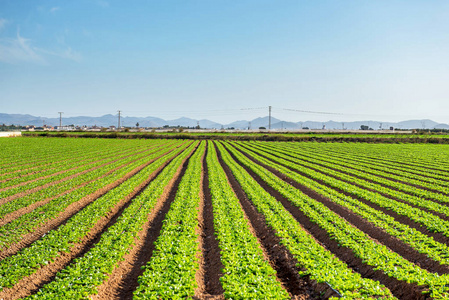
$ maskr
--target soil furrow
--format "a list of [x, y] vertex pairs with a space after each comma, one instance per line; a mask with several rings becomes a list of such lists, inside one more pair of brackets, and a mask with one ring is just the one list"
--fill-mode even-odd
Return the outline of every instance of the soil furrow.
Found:
[[422, 293], [424, 287], [420, 287], [414, 284], [404, 282], [388, 276], [379, 270], [375, 270], [374, 267], [367, 265], [360, 258], [356, 257], [350, 248], [340, 246], [338, 242], [330, 237], [328, 233], [310, 220], [308, 216], [281, 194], [266, 183], [256, 174], [241, 163], [239, 164], [268, 192], [279, 201], [306, 230], [327, 249], [348, 265], [352, 269], [356, 272], [360, 273], [363, 277], [372, 279], [380, 282], [390, 289], [394, 296], [400, 299], [422, 299], [425, 297]]
[[[15, 299], [24, 297], [35, 293], [44, 285], [52, 281], [58, 272], [67, 266], [75, 259], [82, 256], [93, 247], [101, 239], [101, 235], [111, 226], [117, 221], [118, 217], [122, 214], [123, 210], [131, 204], [133, 198], [140, 194], [153, 179], [160, 174], [163, 169], [173, 158], [171, 158], [155, 171], [140, 185], [135, 188], [133, 192], [119, 202], [106, 216], [99, 220], [81, 242], [74, 245], [69, 253], [63, 253], [51, 263], [43, 267], [33, 274], [20, 280], [14, 287], [0, 291], [0, 299]], [[145, 163], [145, 165], [140, 166], [127, 175], [125, 179], [121, 183], [135, 175], [150, 163]]]
[[55, 218], [49, 221], [34, 231], [24, 236], [21, 241], [10, 246], [5, 250], [0, 253], [0, 259], [13, 255], [23, 248], [28, 246], [35, 241], [43, 236], [47, 232], [56, 228], [66, 223], [68, 219], [94, 201], [133, 176], [157, 159], [169, 152], [164, 154], [141, 165], [114, 182], [101, 188], [95, 192], [71, 204]]
[[[111, 170], [99, 177], [89, 181], [87, 181], [77, 186], [63, 192], [53, 197], [42, 200], [43, 201], [36, 202], [28, 206], [22, 208], [6, 215], [0, 219], [0, 226], [4, 226], [4, 225], [25, 214], [30, 212], [39, 207], [44, 205], [57, 198], [72, 192], [73, 191], [81, 188], [85, 186], [90, 183], [103, 178], [114, 172], [119, 169], [131, 164], [129, 163], [122, 165], [117, 167]], [[100, 168], [104, 166], [104, 165], [97, 167]]]
[[276, 270], [278, 278], [283, 286], [289, 293], [292, 299], [319, 299], [322, 292], [324, 298], [328, 298], [332, 296], [339, 296], [334, 291], [327, 286], [318, 283], [307, 277], [301, 277], [298, 273], [302, 270], [297, 266], [298, 262], [288, 250], [280, 243], [280, 239], [276, 235], [274, 230], [267, 225], [264, 215], [258, 212], [257, 209], [248, 198], [241, 186], [221, 157], [221, 153], [217, 150], [219, 162], [224, 170], [233, 189], [239, 199], [245, 214], [248, 218], [256, 236], [261, 244], [271, 266]]
[[152, 211], [148, 216], [147, 222], [145, 223], [134, 242], [134, 246], [114, 270], [107, 280], [98, 287], [98, 294], [92, 297], [94, 299], [132, 299], [133, 293], [138, 286], [138, 277], [142, 275], [144, 271], [142, 267], [150, 260], [155, 247], [154, 244], [160, 234], [165, 217], [170, 208], [171, 204], [175, 199], [179, 184], [187, 168], [188, 162], [191, 156], [196, 151], [197, 147], [184, 160], [182, 164], [178, 169], [174, 176], [166, 187], [163, 194], [156, 204]]
[[[115, 162], [122, 159], [125, 159], [134, 155], [136, 155], [144, 152], [154, 148], [154, 147], [147, 149], [139, 152], [128, 155], [104, 164], [100, 166], [89, 169], [72, 175], [61, 179], [57, 181], [53, 181], [43, 185], [9, 196], [2, 199], [0, 199], [0, 205], [11, 201], [16, 199], [41, 190], [55, 185], [65, 181], [68, 181], [76, 177], [80, 176], [96, 169]], [[74, 168], [72, 169], [75, 169], [81, 167], [79, 166]], [[50, 175], [46, 177], [53, 176], [54, 175]], [[71, 169], [69, 170], [65, 170], [68, 171], [73, 170]]]
[[[376, 182], [373, 180], [351, 173], [348, 171], [343, 171], [338, 167], [343, 164], [340, 162], [336, 162], [333, 166], [329, 166], [325, 163], [329, 163], [318, 158], [317, 159], [321, 162], [314, 162], [308, 161], [309, 156], [308, 154], [304, 160], [310, 163], [325, 167], [337, 172], [340, 172], [347, 175], [356, 177], [356, 178], [380, 185], [386, 188], [401, 192], [412, 196], [416, 196], [411, 192], [402, 190], [396, 187], [389, 185], [385, 183]], [[358, 168], [358, 166], [350, 165], [345, 165], [343, 166], [352, 170], [365, 173], [371, 176], [373, 176], [390, 181], [403, 184], [409, 186], [419, 189], [428, 191], [444, 195], [448, 195], [443, 191], [435, 190], [430, 188], [393, 178], [387, 176], [387, 174], [383, 175], [370, 173]], [[291, 154], [282, 153], [282, 154], [295, 159], [303, 160], [300, 155], [296, 156], [293, 153]], [[432, 201], [438, 201], [431, 198], [423, 197], [426, 199]], [[274, 155], [278, 157], [275, 153], [270, 153]], [[286, 159], [288, 160], [294, 162], [290, 159]]]
[[271, 167], [264, 164], [245, 154], [250, 159], [254, 162], [257, 163], [277, 176], [281, 179], [298, 189], [308, 196], [318, 201], [359, 229], [368, 235], [386, 246], [411, 262], [431, 272], [434, 272], [440, 274], [445, 274], [449, 273], [449, 266], [440, 264], [432, 259], [414, 249], [402, 241], [386, 232], [381, 228], [377, 227], [362, 217], [356, 214], [347, 208], [342, 206], [323, 196], [317, 192], [293, 180], [284, 174]]
[[[433, 232], [429, 231], [426, 227], [419, 223], [412, 220], [408, 217], [404, 215], [401, 215], [393, 211], [378, 205], [360, 197], [358, 197], [341, 189], [334, 187], [329, 187], [336, 191], [359, 201], [369, 206], [374, 209], [378, 210], [392, 217], [399, 222], [415, 229], [426, 235], [430, 236], [440, 243], [449, 244], [449, 238], [438, 232]], [[328, 184], [318, 179], [310, 178], [307, 174], [283, 164], [274, 161], [272, 162], [277, 163], [290, 170], [303, 176], [307, 177], [316, 182], [323, 185], [328, 186]], [[273, 170], [273, 172], [278, 171], [261, 163], [245, 153], [241, 152], [245, 155], [250, 159], [269, 169]], [[294, 181], [286, 176], [286, 181], [291, 184]], [[263, 157], [267, 159], [273, 161], [267, 157], [262, 154], [259, 154]]]
[[[200, 268], [199, 273], [201, 277], [199, 284], [199, 288], [198, 292], [195, 296], [196, 299], [223, 299], [224, 290], [219, 279], [223, 276], [222, 271], [224, 267], [221, 261], [221, 257], [218, 239], [216, 238], [214, 226], [214, 219], [211, 194], [209, 186], [209, 182], [207, 162], [206, 160], [208, 149], [206, 148], [202, 166], [203, 169], [202, 180], [203, 200], [201, 204], [201, 213], [199, 217], [199, 225], [201, 232], [200, 238], [201, 242], [201, 248], [202, 258], [200, 262]], [[206, 147], [211, 147], [210, 141]]]

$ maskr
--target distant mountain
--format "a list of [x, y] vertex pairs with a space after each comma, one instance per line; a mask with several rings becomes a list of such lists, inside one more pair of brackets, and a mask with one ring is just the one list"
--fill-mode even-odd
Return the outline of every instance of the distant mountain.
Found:
[[289, 130], [296, 129], [301, 129], [301, 128], [300, 124], [292, 122], [282, 121], [280, 121], [273, 124], [272, 124], [271, 128], [274, 129], [291, 129]]
[[[449, 125], [442, 123], [441, 124], [428, 119], [420, 120], [410, 120], [398, 122], [382, 122], [370, 120], [350, 122], [337, 122], [332, 120], [325, 122], [308, 121], [302, 122], [290, 122], [271, 117], [271, 129], [281, 129], [294, 130], [302, 128], [317, 129], [334, 129], [339, 129], [358, 130], [363, 125], [373, 129], [389, 129], [390, 127], [402, 129], [449, 129]], [[155, 117], [130, 117], [121, 117], [121, 126], [134, 127], [138, 122], [140, 127], [162, 127], [166, 125], [172, 126], [191, 127], [195, 127], [199, 124], [200, 128], [220, 129], [225, 128], [246, 129], [250, 126], [251, 129], [257, 129], [261, 127], [269, 128], [269, 116], [262, 117], [251, 120], [241, 120], [226, 124], [221, 124], [207, 119], [197, 120], [185, 117], [172, 120], [166, 120]], [[0, 124], [13, 125], [29, 125], [40, 126], [44, 125], [59, 126], [59, 118], [50, 118], [28, 115], [30, 114], [10, 114], [0, 113]], [[62, 121], [63, 125], [90, 126], [94, 125], [108, 127], [112, 125], [117, 126], [118, 122], [118, 115], [107, 114], [99, 117], [84, 116], [70, 117], [63, 117]]]

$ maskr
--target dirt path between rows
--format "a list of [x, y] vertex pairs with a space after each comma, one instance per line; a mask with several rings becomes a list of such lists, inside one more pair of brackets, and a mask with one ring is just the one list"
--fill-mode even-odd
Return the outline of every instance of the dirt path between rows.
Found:
[[23, 248], [28, 246], [43, 236], [47, 232], [56, 228], [66, 223], [68, 219], [94, 201], [105, 194], [110, 190], [116, 187], [136, 174], [145, 167], [161, 157], [172, 151], [173, 149], [164, 154], [141, 165], [130, 172], [121, 178], [110, 184], [101, 188], [95, 192], [71, 204], [55, 218], [49, 221], [40, 227], [37, 228], [32, 232], [22, 237], [21, 241], [10, 246], [5, 250], [0, 253], [0, 259], [13, 255]]
[[[56, 185], [62, 182], [67, 181], [96, 169], [105, 165], [112, 163], [119, 160], [120, 159], [124, 159], [137, 154], [143, 153], [149, 150], [151, 150], [155, 147], [151, 147], [150, 149], [147, 149], [140, 152], [134, 154], [134, 153], [118, 159], [114, 160], [103, 165], [86, 170], [69, 176], [56, 181], [53, 181], [43, 185], [27, 190], [18, 193], [4, 198], [0, 198], [0, 205], [14, 200], [21, 197], [28, 195], [46, 188], [49, 187]], [[71, 169], [75, 169], [80, 167], [82, 166], [77, 167]], [[98, 161], [101, 161], [106, 159], [102, 159]], [[69, 171], [71, 170], [67, 170], [65, 171]]]
[[202, 191], [202, 196], [200, 204], [199, 217], [199, 235], [201, 255], [200, 263], [200, 267], [196, 275], [196, 280], [198, 284], [198, 289], [196, 290], [194, 299], [204, 300], [207, 299], [224, 299], [223, 295], [224, 291], [219, 278], [223, 276], [222, 271], [224, 267], [221, 261], [221, 258], [219, 244], [215, 234], [212, 201], [209, 185], [209, 178], [206, 158], [208, 151], [207, 147], [211, 147], [211, 143], [209, 141], [204, 155], [202, 159], [202, 177], [201, 181]]
[[327, 198], [315, 191], [293, 180], [284, 174], [267, 165], [257, 161], [249, 155], [245, 154], [244, 155], [256, 163], [257, 163], [274, 174], [278, 177], [291, 185], [310, 197], [318, 201], [336, 213], [354, 226], [382, 244], [411, 262], [430, 272], [441, 274], [449, 274], [449, 266], [440, 264], [427, 256], [427, 255], [420, 253], [407, 244], [386, 232], [381, 228], [374, 225], [359, 215]]
[[217, 148], [218, 157], [221, 165], [225, 172], [232, 187], [240, 201], [242, 207], [251, 224], [255, 234], [261, 244], [271, 266], [276, 270], [278, 278], [283, 286], [288, 292], [292, 299], [319, 299], [326, 298], [339, 295], [327, 286], [318, 283], [307, 277], [301, 277], [298, 273], [302, 270], [297, 266], [298, 262], [288, 250], [281, 243], [279, 237], [276, 236], [275, 232], [267, 223], [263, 214], [258, 212], [257, 209], [249, 199], [230, 169], [222, 159], [222, 155]]
[[[392, 217], [397, 221], [415, 229], [426, 235], [430, 236], [440, 243], [449, 244], [449, 238], [438, 232], [432, 232], [423, 225], [412, 220], [408, 217], [404, 215], [401, 215], [393, 211], [383, 207], [379, 206], [379, 205], [362, 198], [354, 195], [339, 188], [329, 186], [331, 188], [336, 191], [359, 201], [369, 206], [374, 209], [378, 210]], [[286, 165], [276, 162], [269, 158], [261, 154], [261, 156], [290, 170], [302, 176], [308, 177], [310, 179], [320, 184], [327, 186], [327, 185], [324, 181], [312, 178], [310, 178], [307, 174]], [[293, 180], [285, 176], [287, 182], [289, 183], [293, 182]], [[261, 163], [260, 163], [268, 169], [271, 168]], [[254, 158], [247, 156], [250, 159], [254, 161]], [[273, 173], [277, 170], [273, 169]], [[406, 204], [410, 205], [409, 203]]]
[[146, 221], [134, 242], [134, 245], [130, 251], [118, 265], [106, 281], [98, 287], [98, 294], [93, 296], [92, 299], [132, 299], [133, 293], [138, 286], [138, 277], [142, 275], [144, 271], [142, 268], [151, 258], [155, 247], [154, 244], [160, 234], [165, 217], [170, 208], [171, 204], [175, 199], [179, 184], [187, 168], [188, 162], [190, 158], [197, 149], [197, 146], [183, 161], [173, 177], [165, 188], [163, 194], [158, 200], [155, 206]]
[[[263, 188], [279, 201], [283, 204], [283, 205], [301, 225], [304, 228], [327, 249], [333, 253], [337, 257], [348, 265], [352, 269], [356, 272], [360, 273], [363, 277], [372, 279], [380, 282], [390, 289], [394, 296], [400, 299], [408, 299], [413, 300], [425, 298], [422, 292], [424, 287], [418, 287], [417, 285], [400, 281], [385, 274], [379, 270], [374, 270], [374, 267], [367, 265], [360, 258], [356, 257], [350, 248], [340, 246], [338, 242], [330, 237], [327, 232], [309, 219], [302, 211], [286, 198], [266, 183], [256, 174], [241, 163], [239, 163]], [[246, 155], [248, 154], [241, 152]]]

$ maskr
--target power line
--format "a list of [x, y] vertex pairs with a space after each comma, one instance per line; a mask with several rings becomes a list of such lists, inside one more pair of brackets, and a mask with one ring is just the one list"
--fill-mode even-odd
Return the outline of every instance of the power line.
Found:
[[340, 115], [351, 115], [349, 114], [340, 113], [326, 112], [313, 111], [301, 110], [295, 109], [281, 108], [282, 110], [291, 111], [307, 113], [319, 114], [323, 114]]

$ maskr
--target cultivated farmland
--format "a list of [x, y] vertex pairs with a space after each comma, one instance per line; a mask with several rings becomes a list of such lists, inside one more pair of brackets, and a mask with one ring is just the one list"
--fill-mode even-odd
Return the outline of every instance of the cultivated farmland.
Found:
[[449, 298], [449, 149], [448, 145], [232, 141], [91, 139], [73, 138], [14, 138], [0, 140], [0, 299], [255, 299], [325, 299], [329, 298], [360, 299], [364, 298], [401, 299]]

